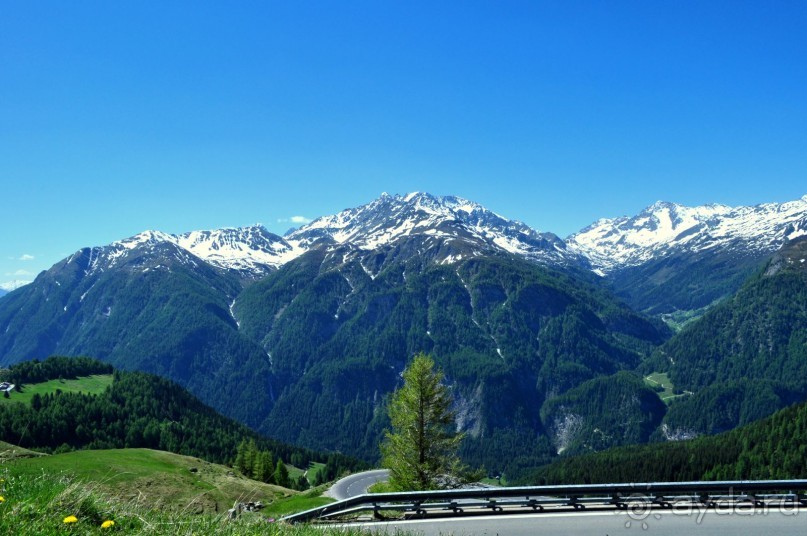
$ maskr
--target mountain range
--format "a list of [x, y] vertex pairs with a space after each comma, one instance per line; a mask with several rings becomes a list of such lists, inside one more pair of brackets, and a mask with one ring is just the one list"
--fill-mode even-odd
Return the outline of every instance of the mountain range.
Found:
[[[459, 427], [469, 433], [462, 452], [469, 461], [514, 473], [566, 452], [646, 441], [664, 427], [709, 432], [708, 426], [696, 426], [689, 411], [676, 412], [654, 402], [652, 390], [633, 377], [633, 371], [665, 370], [678, 383], [699, 393], [722, 381], [718, 374], [698, 384], [671, 354], [699, 322], [712, 322], [711, 310], [676, 336], [657, 314], [700, 311], [744, 288], [775, 252], [807, 233], [807, 197], [790, 203], [733, 209], [715, 205], [694, 209], [658, 202], [635, 217], [601, 220], [565, 240], [505, 218], [465, 199], [415, 193], [404, 196], [385, 194], [369, 204], [318, 219], [281, 237], [259, 226], [172, 235], [151, 230], [106, 246], [81, 249], [38, 276], [34, 282], [0, 298], [0, 366], [49, 354], [90, 355], [120, 367], [154, 373], [173, 379], [223, 413], [281, 440], [373, 459], [386, 421], [385, 402], [408, 358], [417, 351], [433, 353], [454, 388]], [[780, 396], [765, 407], [769, 413], [801, 394], [797, 387], [771, 386]], [[621, 411], [606, 418], [617, 402]]]
[[[171, 243], [217, 269], [235, 273], [244, 278], [258, 279], [312, 249], [347, 244], [358, 250], [372, 251], [413, 235], [421, 235], [445, 246], [438, 261], [450, 264], [463, 259], [463, 254], [452, 255], [452, 247], [464, 248], [466, 256], [499, 251], [551, 266], [575, 267], [591, 271], [611, 282], [617, 293], [638, 309], [658, 309], [658, 303], [681, 310], [697, 309], [737, 289], [749, 270], [788, 241], [807, 234], [807, 195], [793, 202], [764, 204], [752, 207], [732, 207], [716, 204], [693, 207], [658, 201], [633, 217], [603, 218], [563, 240], [553, 233], [537, 231], [520, 222], [504, 218], [471, 201], [451, 196], [442, 197], [416, 192], [405, 196], [384, 194], [371, 203], [318, 219], [281, 237], [258, 225], [248, 227], [189, 232], [179, 235], [148, 231], [103, 247], [92, 248], [92, 269], [103, 268], [105, 261], [111, 269], [128, 250], [160, 243]], [[687, 302], [664, 300], [667, 287], [684, 286], [676, 278], [683, 272], [697, 270], [704, 265], [719, 265], [715, 289], [688, 288], [694, 297]], [[638, 279], [640, 288], [653, 291], [654, 305], [646, 308], [648, 297], [642, 297], [636, 288]], [[20, 287], [24, 282], [17, 281], [0, 288], [8, 292]]]
[[587, 257], [594, 269], [609, 281], [616, 293], [635, 308], [654, 314], [696, 310], [707, 306], [737, 290], [745, 279], [767, 258], [788, 241], [807, 235], [807, 195], [798, 200], [780, 204], [772, 203], [749, 207], [730, 207], [723, 205], [688, 207], [659, 201], [635, 216], [600, 220], [567, 239], [567, 247]]

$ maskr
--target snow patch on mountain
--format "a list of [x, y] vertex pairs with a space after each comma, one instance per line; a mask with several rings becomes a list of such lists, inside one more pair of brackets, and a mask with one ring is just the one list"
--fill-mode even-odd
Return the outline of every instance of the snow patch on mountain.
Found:
[[211, 231], [195, 231], [177, 236], [177, 244], [205, 261], [222, 268], [243, 271], [261, 271], [262, 267], [278, 267], [302, 254], [305, 250], [268, 231], [261, 225], [242, 228], [229, 228]]
[[785, 236], [787, 240], [791, 241], [807, 235], [807, 217], [797, 222], [785, 229]]
[[619, 268], [639, 265], [652, 259], [664, 257], [677, 252], [696, 252], [712, 248], [737, 246], [742, 249], [769, 252], [775, 251], [787, 240], [801, 235], [807, 228], [807, 195], [798, 200], [779, 204], [771, 203], [748, 207], [732, 207], [716, 204], [693, 207], [686, 207], [675, 203], [658, 202], [648, 207], [636, 216], [602, 219], [568, 238], [566, 242], [570, 250], [580, 253], [589, 259], [595, 271], [605, 274]]
[[268, 269], [276, 268], [305, 252], [305, 250], [287, 242], [279, 236], [269, 232], [261, 224], [242, 228], [225, 228], [216, 230], [194, 231], [179, 235], [149, 230], [100, 248], [93, 248], [90, 252], [89, 272], [93, 272], [101, 266], [114, 267], [131, 251], [153, 248], [161, 244], [173, 244], [177, 249], [173, 255], [181, 262], [196, 266], [199, 259], [216, 267], [256, 275], [265, 274]]

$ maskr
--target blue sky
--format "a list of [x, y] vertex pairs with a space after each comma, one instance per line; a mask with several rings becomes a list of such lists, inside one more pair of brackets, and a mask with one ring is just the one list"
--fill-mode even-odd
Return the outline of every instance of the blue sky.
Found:
[[150, 228], [171, 232], [263, 223], [273, 232], [284, 233], [292, 216], [316, 217], [368, 202], [383, 192], [423, 191], [463, 196], [534, 227], [566, 236], [600, 217], [632, 214], [659, 199], [693, 205], [714, 202], [736, 205], [793, 200], [807, 193], [807, 2], [502, 1], [234, 2], [32, 2], [4, 1], [0, 23], [0, 280], [27, 279], [83, 246], [104, 244]]

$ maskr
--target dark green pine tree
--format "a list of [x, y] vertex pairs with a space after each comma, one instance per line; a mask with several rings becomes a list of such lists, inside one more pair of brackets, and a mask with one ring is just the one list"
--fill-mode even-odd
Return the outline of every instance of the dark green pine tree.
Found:
[[237, 449], [235, 466], [243, 475], [254, 478], [255, 474], [256, 460], [258, 456], [258, 452], [256, 443], [254, 439], [242, 440]]
[[394, 392], [388, 409], [393, 430], [386, 432], [385, 439], [381, 447], [382, 457], [382, 466], [390, 470], [390, 484], [394, 489], [403, 491], [436, 489], [444, 486], [451, 476], [456, 476], [460, 469], [457, 450], [463, 435], [454, 432], [455, 415], [451, 410], [452, 398], [448, 388], [443, 382], [443, 373], [436, 369], [433, 359], [422, 353], [417, 355], [403, 373], [404, 384]]
[[290, 487], [289, 476], [288, 470], [282, 460], [278, 459], [277, 465], [274, 474], [274, 480], [277, 485], [284, 487]]
[[256, 465], [254, 478], [266, 483], [272, 483], [274, 470], [273, 458], [270, 451], [261, 451], [256, 458]]

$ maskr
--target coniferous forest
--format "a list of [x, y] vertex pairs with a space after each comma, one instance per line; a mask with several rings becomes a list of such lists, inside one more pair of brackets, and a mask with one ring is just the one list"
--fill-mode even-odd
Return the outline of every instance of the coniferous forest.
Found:
[[[332, 477], [363, 466], [360, 462], [339, 454], [324, 454], [292, 446], [260, 436], [245, 426], [222, 416], [171, 381], [149, 374], [137, 372], [115, 371], [112, 383], [102, 394], [56, 392], [41, 396], [35, 393], [30, 404], [16, 403], [0, 404], [0, 439], [19, 446], [49, 452], [60, 452], [77, 449], [152, 448], [201, 458], [215, 463], [234, 464], [240, 451], [247, 449], [262, 454], [261, 462], [271, 460], [273, 476], [279, 465], [292, 464], [305, 469], [312, 461], [326, 464], [325, 474]], [[46, 360], [20, 363], [3, 372], [3, 378], [21, 384], [23, 391], [26, 383], [112, 372], [109, 365], [86, 358], [53, 357]], [[255, 472], [256, 457], [247, 465], [242, 462], [238, 467], [249, 476], [265, 476], [262, 469]], [[286, 485], [301, 485], [284, 479]]]
[[699, 480], [796, 479], [807, 477], [807, 402], [782, 410], [763, 420], [718, 435], [701, 437], [693, 440], [621, 447], [601, 452], [564, 459], [548, 465], [519, 480], [524, 484], [695, 481]]

